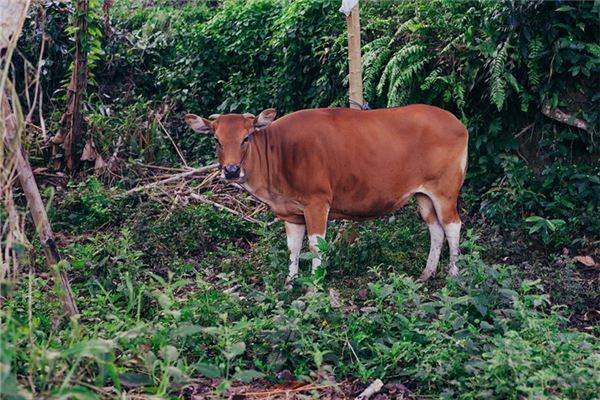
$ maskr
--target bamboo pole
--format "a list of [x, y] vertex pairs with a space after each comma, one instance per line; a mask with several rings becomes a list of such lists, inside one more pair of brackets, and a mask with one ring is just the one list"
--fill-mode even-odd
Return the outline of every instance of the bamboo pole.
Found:
[[364, 103], [363, 92], [362, 74], [361, 53], [360, 24], [359, 4], [357, 3], [352, 9], [351, 13], [346, 18], [348, 37], [349, 80], [349, 100], [351, 108], [361, 109], [361, 107]]
[[[0, 29], [0, 49], [1, 53], [0, 64], [2, 71], [0, 78], [0, 158], [2, 168], [8, 165], [15, 167], [22, 188], [27, 200], [40, 241], [44, 249], [48, 265], [57, 282], [63, 288], [59, 292], [60, 299], [66, 313], [71, 316], [78, 314], [77, 307], [66, 274], [60, 270], [60, 256], [56, 247], [52, 230], [47, 217], [45, 208], [30, 165], [22, 144], [21, 135], [23, 128], [23, 115], [19, 102], [19, 98], [13, 85], [8, 78], [8, 72], [12, 55], [21, 32], [30, 4], [30, 0], [0, 0]], [[12, 178], [4, 182], [12, 187]], [[6, 195], [12, 195], [9, 188]], [[4, 191], [0, 191], [1, 199]]]
[[[22, 146], [19, 135], [16, 116], [8, 100], [8, 93], [6, 93], [2, 100], [2, 111], [1, 116], [4, 121], [5, 136], [8, 138], [13, 138], [14, 151], [16, 152], [18, 177], [22, 189], [24, 193], [41, 243], [45, 254], [48, 266], [61, 288], [59, 292], [60, 300], [63, 306], [64, 310], [70, 317], [79, 314], [75, 300], [68, 279], [64, 271], [60, 270], [60, 264], [61, 258], [55, 243], [54, 237], [38, 187], [27, 156]], [[12, 94], [13, 101], [17, 101], [15, 92]]]

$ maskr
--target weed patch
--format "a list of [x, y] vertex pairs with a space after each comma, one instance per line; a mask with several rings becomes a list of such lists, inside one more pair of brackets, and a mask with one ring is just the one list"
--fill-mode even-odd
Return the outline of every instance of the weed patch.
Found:
[[[253, 245], [243, 266], [225, 266], [214, 257], [207, 256], [214, 264], [191, 273], [174, 261], [168, 271], [157, 275], [148, 267], [143, 250], [136, 250], [132, 234], [126, 229], [116, 236], [100, 234], [84, 243], [71, 243], [67, 253], [82, 314], [81, 319], [62, 324], [56, 308], [49, 306], [45, 283], [41, 277], [31, 277], [31, 323], [24, 317], [29, 307], [29, 291], [22, 287], [2, 308], [3, 385], [14, 394], [26, 390], [28, 378], [49, 394], [93, 393], [88, 385], [110, 384], [110, 393], [94, 393], [105, 398], [132, 390], [158, 396], [175, 396], [195, 376], [219, 380], [215, 392], [224, 393], [235, 384], [263, 377], [274, 382], [282, 370], [301, 380], [318, 381], [324, 372], [341, 380], [353, 376], [364, 382], [377, 378], [402, 382], [417, 395], [518, 398], [522, 396], [553, 396], [585, 399], [593, 396], [600, 387], [600, 345], [595, 337], [563, 328], [567, 321], [560, 306], [553, 306], [537, 281], [523, 280], [512, 266], [486, 264], [475, 236], [468, 236], [460, 262], [461, 278], [440, 282], [438, 288], [418, 283], [399, 266], [384, 268], [377, 264], [381, 259], [366, 260], [368, 284], [341, 291], [340, 304], [333, 304], [327, 288], [339, 280], [326, 274], [323, 289], [284, 291], [282, 282], [288, 260], [284, 251], [265, 251], [274, 238], [264, 237]], [[214, 218], [223, 218], [209, 237], [215, 242], [241, 228], [222, 224], [229, 218], [217, 213]], [[325, 267], [334, 270], [338, 255], [333, 247]], [[186, 217], [206, 212], [192, 206]], [[171, 220], [160, 227], [175, 226]], [[409, 252], [408, 248], [394, 254]]]

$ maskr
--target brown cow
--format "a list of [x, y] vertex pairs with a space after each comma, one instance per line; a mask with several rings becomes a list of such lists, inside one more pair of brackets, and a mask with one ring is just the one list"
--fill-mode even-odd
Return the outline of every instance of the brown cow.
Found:
[[[285, 222], [290, 261], [288, 283], [298, 274], [299, 255], [304, 235], [307, 228], [310, 250], [316, 253], [318, 237], [324, 238], [328, 219], [364, 220], [381, 216], [400, 209], [414, 195], [422, 217], [429, 227], [431, 242], [427, 264], [421, 275], [421, 280], [428, 280], [436, 271], [444, 238], [448, 240], [450, 250], [449, 275], [456, 276], [461, 222], [457, 209], [458, 196], [466, 173], [468, 132], [458, 119], [447, 111], [429, 105], [413, 105], [396, 108], [363, 111], [347, 109], [314, 109], [298, 111], [274, 121], [276, 114], [274, 109], [264, 110], [257, 118], [250, 114], [215, 115], [205, 119], [189, 113], [184, 119], [195, 132], [214, 134], [223, 177], [240, 185], [257, 198], [268, 204], [276, 215]], [[313, 273], [320, 263], [318, 258], [312, 261]]]

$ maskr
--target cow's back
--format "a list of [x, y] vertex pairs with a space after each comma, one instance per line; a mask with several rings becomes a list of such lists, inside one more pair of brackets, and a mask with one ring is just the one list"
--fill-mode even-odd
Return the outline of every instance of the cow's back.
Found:
[[301, 196], [303, 201], [309, 201], [311, 196], [329, 196], [332, 218], [369, 218], [398, 209], [417, 188], [431, 188], [437, 190], [458, 190], [464, 178], [468, 136], [466, 130], [459, 120], [450, 113], [436, 107], [424, 105], [412, 105], [404, 107], [363, 111], [347, 109], [318, 109], [298, 111], [283, 117], [272, 124], [270, 135], [281, 155], [280, 185], [285, 185], [293, 196]]

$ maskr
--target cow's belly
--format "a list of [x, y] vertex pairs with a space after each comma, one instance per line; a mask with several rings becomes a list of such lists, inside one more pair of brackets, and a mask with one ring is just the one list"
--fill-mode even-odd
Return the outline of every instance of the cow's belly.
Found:
[[[396, 211], [402, 207], [414, 193], [414, 187], [402, 184], [392, 184], [392, 179], [378, 182], [388, 182], [383, 184], [368, 184], [359, 180], [353, 180], [351, 186], [344, 186], [331, 185], [334, 189], [330, 194], [329, 220], [341, 219], [354, 220], [364, 220], [376, 218]], [[275, 215], [281, 219], [294, 223], [304, 223], [304, 210], [309, 191], [301, 191], [283, 194], [265, 190], [255, 190], [247, 185], [243, 185], [245, 189], [269, 206]], [[321, 194], [327, 190], [319, 190]]]
[[396, 211], [404, 206], [413, 193], [411, 190], [396, 196], [392, 193], [379, 193], [378, 195], [364, 196], [359, 199], [355, 197], [344, 195], [334, 196], [330, 212], [330, 219], [339, 219], [362, 220], [376, 218]]
[[407, 174], [403, 169], [384, 167], [372, 162], [371, 165], [362, 165], [359, 171], [355, 166], [349, 164], [344, 174], [338, 175], [331, 185], [332, 191], [330, 213], [344, 219], [360, 219], [375, 218], [395, 211], [402, 207], [415, 192], [420, 184], [414, 178], [414, 174]]

